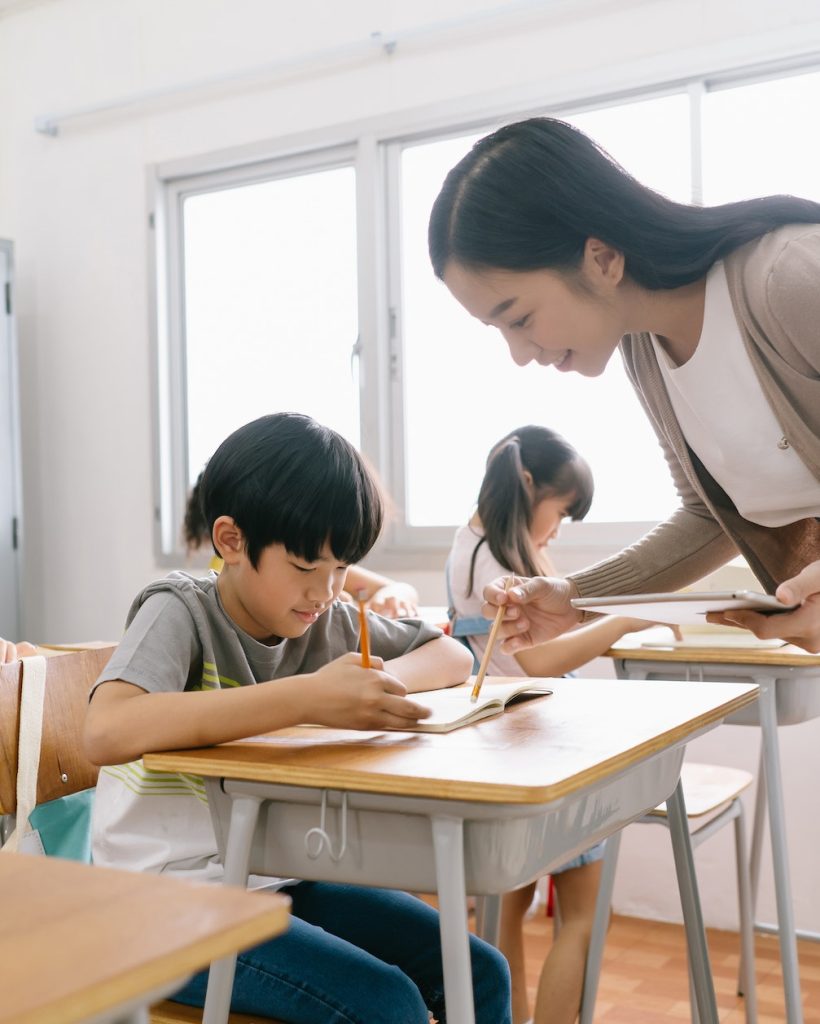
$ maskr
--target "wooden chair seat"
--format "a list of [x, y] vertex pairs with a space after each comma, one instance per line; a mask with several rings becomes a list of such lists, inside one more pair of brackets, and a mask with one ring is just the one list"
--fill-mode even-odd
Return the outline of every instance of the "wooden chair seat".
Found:
[[[687, 818], [692, 819], [709, 813], [731, 802], [753, 782], [753, 775], [745, 770], [711, 764], [683, 763], [681, 774], [685, 798]], [[662, 803], [649, 813], [654, 816], [663, 817], [667, 815], [666, 804]]]
[[[167, 1000], [150, 1007], [150, 1024], [201, 1024], [202, 1018], [202, 1009]], [[236, 1013], [231, 1013], [228, 1018], [228, 1024], [282, 1024], [282, 1022], [266, 1017]]]

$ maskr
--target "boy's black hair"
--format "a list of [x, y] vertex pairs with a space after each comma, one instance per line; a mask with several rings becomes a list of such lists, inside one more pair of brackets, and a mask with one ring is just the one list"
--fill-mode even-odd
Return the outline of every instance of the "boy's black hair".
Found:
[[374, 545], [381, 530], [384, 514], [381, 493], [361, 455], [345, 438], [303, 414], [278, 413], [259, 418], [237, 429], [222, 443], [207, 464], [197, 483], [202, 514], [210, 536], [217, 517], [231, 516], [245, 537], [247, 557], [256, 569], [262, 550], [274, 543], [282, 544], [290, 553], [311, 562], [318, 560], [326, 543], [337, 560], [348, 565], [360, 561]]

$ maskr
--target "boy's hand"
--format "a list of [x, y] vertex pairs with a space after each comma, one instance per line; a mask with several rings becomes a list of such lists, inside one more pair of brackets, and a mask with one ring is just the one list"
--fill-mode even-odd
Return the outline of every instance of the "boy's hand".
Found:
[[430, 715], [430, 710], [407, 699], [405, 686], [398, 680], [384, 671], [382, 659], [371, 656], [371, 669], [362, 668], [360, 653], [348, 653], [325, 666], [305, 679], [307, 700], [305, 721], [338, 728], [373, 730], [405, 728]]

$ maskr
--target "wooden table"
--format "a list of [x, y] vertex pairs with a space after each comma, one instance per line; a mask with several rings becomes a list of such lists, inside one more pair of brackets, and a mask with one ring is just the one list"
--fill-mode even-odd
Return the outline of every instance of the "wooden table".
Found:
[[761, 688], [757, 704], [727, 718], [727, 724], [760, 726], [761, 744], [757, 795], [753, 823], [750, 864], [753, 905], [758, 891], [764, 825], [768, 806], [778, 922], [776, 930], [779, 938], [788, 1024], [802, 1024], [803, 1018], [789, 863], [777, 726], [805, 722], [820, 716], [820, 657], [789, 645], [776, 648], [749, 648], [709, 646], [709, 639], [704, 635], [704, 647], [643, 647], [641, 634], [634, 634], [623, 639], [607, 653], [614, 659], [617, 676], [622, 679], [707, 681], [714, 682], [753, 682]]
[[[668, 799], [673, 843], [702, 1024], [718, 1020], [679, 778], [685, 743], [756, 699], [756, 687], [673, 683], [663, 689], [647, 682], [550, 679], [555, 695], [512, 708], [503, 715], [445, 735], [393, 732], [369, 733], [302, 727], [210, 748], [145, 756], [147, 768], [204, 775], [227, 882], [242, 885], [250, 872], [438, 893], [448, 1022], [474, 1024], [465, 896], [498, 894], [523, 885]], [[233, 962], [213, 966], [204, 1019], [207, 1024], [223, 1024], [232, 988]]]
[[0, 1022], [19, 1024], [103, 1024], [148, 1022], [146, 1006], [176, 991], [190, 976], [213, 960], [269, 939], [287, 928], [289, 900], [283, 896], [252, 894], [221, 886], [196, 885], [175, 879], [95, 867], [47, 857], [0, 852]]

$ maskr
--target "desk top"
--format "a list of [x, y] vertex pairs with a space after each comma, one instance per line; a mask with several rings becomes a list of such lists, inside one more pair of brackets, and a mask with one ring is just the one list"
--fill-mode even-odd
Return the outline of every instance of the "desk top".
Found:
[[266, 940], [287, 928], [289, 899], [282, 896], [255, 894], [217, 885], [196, 885], [176, 879], [88, 866], [54, 858], [0, 852], [0, 1022], [19, 1024], [74, 1024], [182, 979], [206, 966], [212, 960]]
[[643, 647], [641, 633], [627, 635], [606, 652], [606, 656], [616, 659], [694, 663], [756, 665], [766, 665], [783, 667], [815, 668], [820, 670], [820, 654], [811, 654], [791, 644], [773, 648], [756, 648], [709, 646], [709, 636], [704, 634], [704, 647]]
[[[661, 687], [652, 682], [625, 680], [547, 679], [555, 694], [509, 708], [505, 713], [446, 734], [367, 732], [300, 727], [207, 748], [146, 755], [143, 763], [151, 769], [318, 788], [503, 804], [545, 804], [609, 777], [720, 722], [726, 715], [756, 700], [756, 685], [671, 682]], [[470, 685], [464, 687], [466, 703]]]

